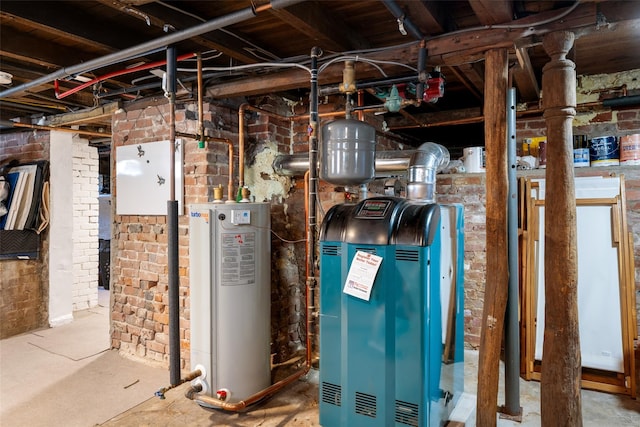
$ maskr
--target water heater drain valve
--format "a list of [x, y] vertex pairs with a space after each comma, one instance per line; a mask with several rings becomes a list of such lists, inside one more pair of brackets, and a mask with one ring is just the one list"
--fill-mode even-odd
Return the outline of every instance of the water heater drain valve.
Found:
[[231, 393], [228, 389], [221, 389], [216, 392], [216, 398], [220, 400], [225, 401], [230, 397]]

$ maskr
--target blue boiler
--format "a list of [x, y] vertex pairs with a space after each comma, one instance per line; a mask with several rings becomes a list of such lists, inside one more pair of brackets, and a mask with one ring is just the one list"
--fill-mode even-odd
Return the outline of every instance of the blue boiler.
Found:
[[[320, 233], [320, 424], [325, 427], [370, 427], [439, 426], [444, 425], [463, 390], [463, 213], [461, 205], [426, 204], [394, 197], [377, 197], [364, 200], [357, 204], [333, 206], [323, 220]], [[382, 258], [368, 299], [346, 293], [345, 283], [356, 254], [374, 254]]]

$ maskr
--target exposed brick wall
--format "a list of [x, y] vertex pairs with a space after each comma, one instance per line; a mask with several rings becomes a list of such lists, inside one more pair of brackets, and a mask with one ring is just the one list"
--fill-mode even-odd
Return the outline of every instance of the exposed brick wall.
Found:
[[[112, 346], [125, 353], [158, 362], [164, 365], [168, 365], [169, 340], [168, 331], [167, 229], [165, 215], [114, 215], [113, 238], [111, 243], [113, 304], [112, 309]], [[186, 214], [191, 204], [213, 202], [213, 189], [222, 184], [226, 201], [228, 178], [228, 145], [223, 142], [207, 142], [204, 148], [199, 148], [197, 140], [181, 137], [183, 143], [184, 163], [184, 205]], [[125, 145], [167, 140], [169, 136], [168, 118], [169, 106], [165, 100], [160, 99], [157, 103], [116, 113], [113, 118], [112, 166], [117, 162], [116, 147]], [[180, 322], [181, 368], [189, 369], [190, 347], [189, 257], [188, 215], [180, 215], [178, 220], [179, 248], [179, 304]], [[238, 141], [238, 109], [204, 104], [204, 123], [208, 135], [231, 141], [234, 147], [234, 188], [237, 189]], [[176, 132], [195, 134], [197, 127], [197, 109], [194, 102], [176, 105]], [[116, 173], [113, 169], [112, 202], [117, 214], [117, 192]]]
[[464, 207], [464, 277], [465, 299], [464, 304], [465, 334], [465, 344], [473, 348], [479, 347], [480, 339], [480, 327], [482, 318], [486, 272], [486, 234], [485, 215], [486, 193], [485, 189], [486, 179], [485, 174], [458, 174], [454, 175], [437, 175], [437, 203], [461, 203]]
[[86, 140], [81, 139], [73, 141], [73, 223], [73, 271], [74, 281], [72, 293], [73, 311], [95, 307], [98, 303], [98, 201], [98, 152], [96, 147], [91, 147]]
[[[8, 337], [46, 326], [48, 317], [48, 229], [41, 234], [41, 257], [37, 260], [0, 260], [0, 339]], [[14, 133], [0, 134], [0, 162], [9, 158], [16, 158], [20, 161], [49, 160], [49, 132], [41, 131], [24, 131]]]
[[[465, 344], [474, 348], [479, 345], [484, 290], [486, 257], [485, 246], [485, 174], [471, 174], [469, 175], [438, 175], [437, 187], [439, 203], [460, 202], [465, 204]], [[595, 167], [574, 169], [575, 176], [587, 176], [617, 174], [625, 174], [625, 190], [627, 201], [627, 218], [629, 229], [634, 235], [635, 282], [637, 310], [640, 314], [640, 166], [622, 166], [618, 167]], [[574, 134], [593, 136], [612, 135], [623, 135], [640, 132], [640, 108], [630, 108], [625, 110], [611, 111], [607, 115], [599, 114], [592, 115], [596, 120], [574, 127]], [[524, 138], [546, 135], [545, 121], [541, 117], [528, 119], [518, 119], [516, 124], [518, 141]], [[544, 169], [521, 173], [533, 176], [544, 177]]]
[[[272, 236], [272, 351], [275, 361], [282, 361], [304, 347], [304, 290], [305, 280], [304, 182], [302, 177], [280, 177], [271, 170], [271, 162], [277, 154], [305, 153], [308, 149], [307, 122], [282, 120], [248, 111], [246, 115], [246, 181], [256, 201], [271, 201], [272, 229], [280, 238]], [[114, 257], [113, 346], [129, 353], [167, 364], [168, 342], [167, 286], [166, 279], [166, 226], [163, 216], [116, 216], [113, 247]], [[439, 203], [462, 203], [465, 207], [465, 342], [468, 347], [478, 347], [484, 292], [486, 256], [485, 247], [485, 176], [481, 174], [461, 174], [457, 175], [438, 175], [437, 187]], [[226, 200], [228, 173], [228, 150], [226, 144], [209, 142], [205, 148], [198, 148], [196, 141], [183, 137], [185, 158], [185, 205], [212, 201], [214, 186], [223, 185]], [[168, 126], [162, 116], [168, 114], [167, 106], [163, 104], [116, 114], [114, 118], [113, 158], [116, 146], [161, 140], [168, 138]], [[188, 219], [182, 216], [179, 221], [180, 247], [180, 301], [182, 357], [183, 369], [189, 366]], [[575, 169], [577, 175], [614, 172], [625, 173], [629, 223], [636, 236], [636, 264], [640, 256], [638, 246], [640, 238], [640, 167]], [[205, 124], [208, 134], [230, 139], [234, 145], [234, 165], [237, 165], [237, 109], [205, 104]], [[357, 191], [321, 182], [319, 186], [320, 208], [318, 223], [322, 221], [322, 214], [334, 204], [345, 202], [345, 196], [356, 196]], [[195, 132], [196, 121], [195, 105], [179, 105], [176, 115], [178, 131]], [[544, 120], [539, 118], [517, 120], [518, 139], [544, 134]], [[610, 115], [627, 134], [631, 131], [625, 121], [637, 122], [639, 110], [627, 110]], [[409, 148], [378, 135], [378, 150], [390, 150]], [[314, 326], [312, 338], [315, 346], [318, 331]], [[237, 190], [237, 168], [234, 172], [234, 185]], [[640, 265], [636, 265], [636, 277], [640, 277]], [[281, 106], [275, 105], [276, 111], [284, 112]], [[380, 121], [380, 117], [371, 117], [367, 120]]]
[[[304, 347], [306, 266], [305, 261], [304, 181], [300, 178], [291, 179], [275, 176], [271, 167], [272, 160], [279, 153], [307, 152], [307, 122], [285, 120], [248, 110], [245, 116], [246, 130], [245, 153], [245, 184], [249, 186], [254, 200], [271, 202], [272, 229], [277, 236], [272, 235], [272, 351], [275, 363], [285, 360]], [[164, 216], [115, 215], [112, 248], [112, 281], [114, 300], [112, 310], [112, 346], [124, 352], [168, 364], [168, 332], [166, 230]], [[202, 149], [194, 139], [183, 138], [185, 167], [184, 173], [185, 205], [213, 201], [213, 188], [222, 185], [227, 199], [228, 165], [228, 145], [220, 142], [209, 142]], [[115, 149], [119, 146], [168, 139], [168, 105], [164, 101], [147, 107], [118, 112], [113, 119], [112, 165], [117, 161]], [[188, 217], [182, 215], [179, 219], [180, 289], [180, 331], [182, 368], [189, 367], [189, 290]], [[208, 135], [231, 140], [234, 146], [234, 168], [238, 167], [238, 109], [205, 104], [204, 119]], [[176, 125], [178, 132], [195, 133], [197, 113], [195, 104], [177, 104]], [[325, 199], [343, 201], [345, 191], [329, 186]], [[269, 108], [284, 115], [290, 111], [286, 104], [271, 99]], [[397, 148], [395, 143], [379, 137], [379, 142], [384, 149]], [[113, 183], [113, 203], [117, 203], [117, 186]], [[237, 168], [234, 172], [234, 189], [238, 187]]]

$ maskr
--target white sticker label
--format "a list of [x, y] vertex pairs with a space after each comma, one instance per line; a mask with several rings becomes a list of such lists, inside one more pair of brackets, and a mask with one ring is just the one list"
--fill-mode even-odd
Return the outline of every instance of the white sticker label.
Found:
[[366, 252], [361, 251], [357, 251], [349, 270], [343, 291], [345, 293], [364, 300], [369, 301], [372, 289], [375, 279], [383, 258], [379, 256]]

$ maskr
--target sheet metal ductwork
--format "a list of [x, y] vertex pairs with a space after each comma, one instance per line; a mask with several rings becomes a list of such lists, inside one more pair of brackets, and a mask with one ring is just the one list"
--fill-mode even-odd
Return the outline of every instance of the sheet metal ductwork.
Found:
[[444, 146], [431, 142], [425, 142], [412, 155], [409, 162], [408, 172], [407, 199], [417, 201], [421, 201], [427, 203], [435, 203], [436, 174], [443, 169], [449, 164], [450, 158], [449, 152]]

